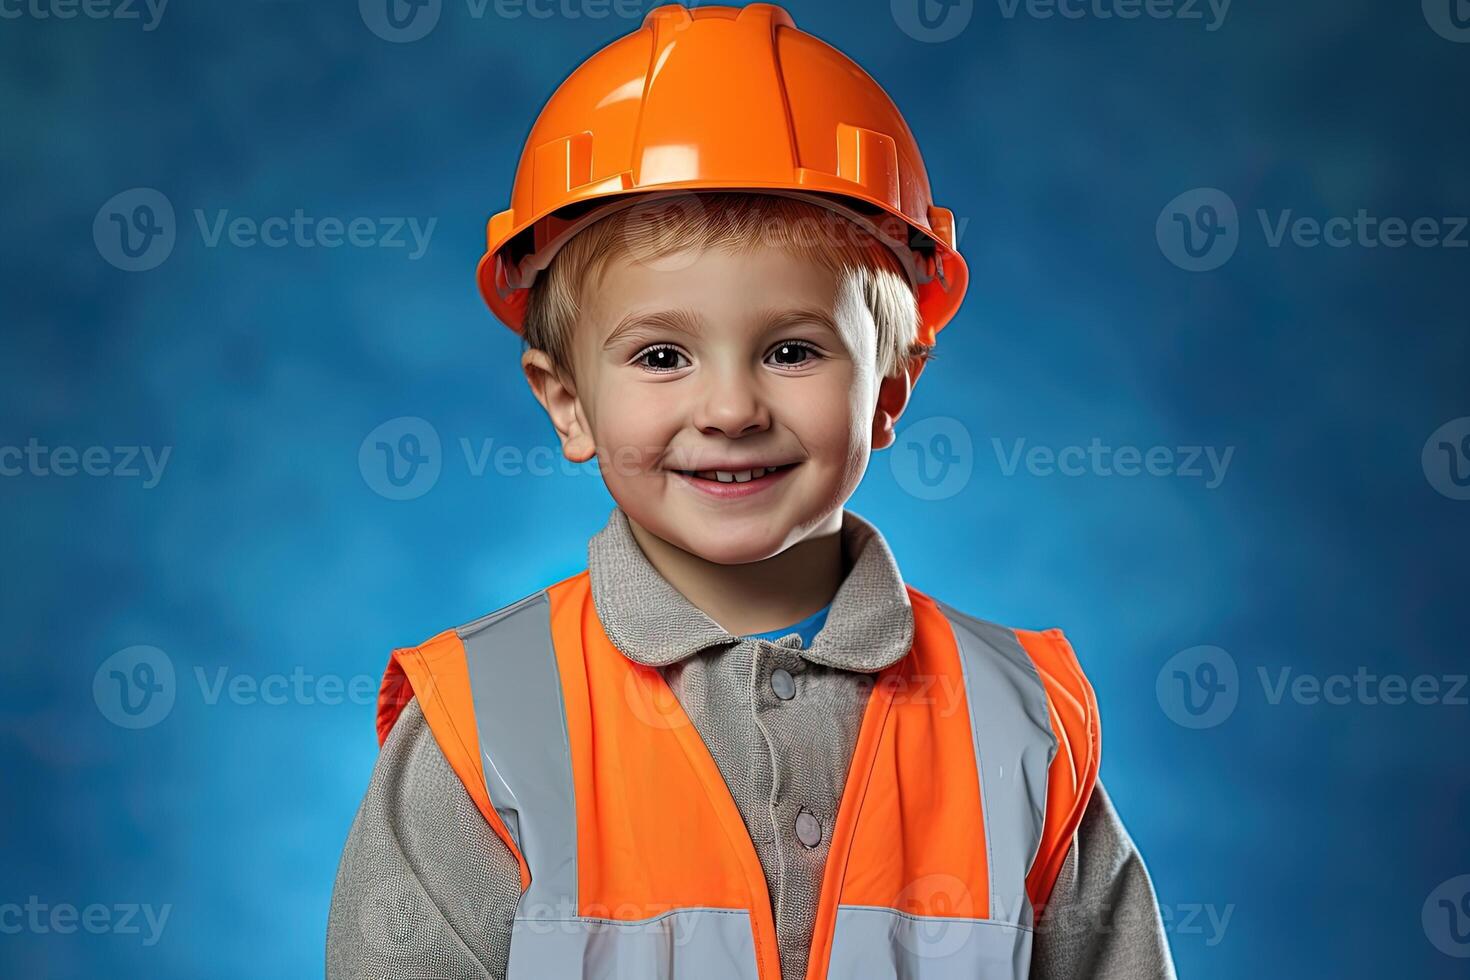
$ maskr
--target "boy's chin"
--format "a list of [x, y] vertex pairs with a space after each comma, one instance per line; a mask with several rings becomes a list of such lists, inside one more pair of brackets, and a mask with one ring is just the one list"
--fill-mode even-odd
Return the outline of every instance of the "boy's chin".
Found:
[[726, 565], [744, 564], [764, 560], [782, 552], [789, 544], [792, 531], [774, 515], [757, 515], [720, 517], [692, 510], [685, 514], [671, 514], [667, 510], [653, 518], [651, 525], [643, 522], [645, 528], [667, 542], [708, 562]]

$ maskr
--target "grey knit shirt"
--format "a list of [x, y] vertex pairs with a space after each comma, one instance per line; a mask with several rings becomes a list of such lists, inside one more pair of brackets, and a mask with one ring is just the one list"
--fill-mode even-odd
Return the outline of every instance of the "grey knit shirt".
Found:
[[[866, 702], [876, 673], [906, 655], [913, 641], [913, 613], [897, 564], [877, 528], [845, 509], [841, 537], [846, 574], [832, 602], [826, 621], [808, 649], [794, 631], [774, 641], [733, 636], [686, 599], [647, 561], [619, 507], [606, 524], [588, 543], [588, 569], [594, 606], [609, 639], [629, 659], [659, 669], [715, 760], [755, 845], [773, 904], [783, 978], [804, 978], [827, 850]], [[410, 701], [384, 743], [362, 804], [350, 829], [334, 888], [327, 938], [328, 980], [388, 980], [392, 978], [505, 978], [513, 915], [520, 896], [519, 864], [493, 832], [444, 758], [415, 701]], [[1151, 879], [1100, 782], [1095, 790], [1051, 896], [1036, 925], [1031, 974], [1035, 980], [1173, 980], [1175, 975]]]

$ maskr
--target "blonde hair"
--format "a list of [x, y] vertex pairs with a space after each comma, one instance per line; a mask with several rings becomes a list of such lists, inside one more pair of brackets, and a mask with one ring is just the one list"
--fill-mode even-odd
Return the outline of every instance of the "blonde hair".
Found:
[[524, 322], [524, 346], [544, 351], [557, 369], [572, 377], [571, 340], [584, 288], [603, 273], [612, 258], [631, 253], [648, 263], [687, 249], [718, 248], [737, 253], [761, 245], [782, 248], [820, 264], [843, 280], [851, 276], [875, 322], [877, 338], [876, 363], [880, 377], [892, 376], [933, 355], [933, 346], [917, 343], [920, 318], [915, 292], [896, 255], [862, 226], [817, 203], [755, 192], [721, 192], [682, 193], [615, 212], [579, 231], [557, 253], [531, 286]]

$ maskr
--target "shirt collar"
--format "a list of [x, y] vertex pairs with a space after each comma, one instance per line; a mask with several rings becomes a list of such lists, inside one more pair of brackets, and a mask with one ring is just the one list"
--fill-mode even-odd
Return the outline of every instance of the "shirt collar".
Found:
[[[588, 562], [591, 592], [598, 617], [611, 642], [630, 660], [652, 667], [667, 666], [713, 645], [738, 643], [741, 638], [727, 632], [668, 582], [651, 564], [634, 538], [626, 514], [616, 505], [605, 527], [588, 541]], [[892, 553], [877, 528], [854, 512], [844, 509], [840, 537], [850, 568], [832, 600], [827, 620], [809, 648], [799, 651], [804, 658], [815, 663], [855, 671], [876, 672], [900, 660], [913, 646], [914, 618], [908, 593]], [[781, 638], [782, 645], [796, 645], [801, 642], [794, 632]]]

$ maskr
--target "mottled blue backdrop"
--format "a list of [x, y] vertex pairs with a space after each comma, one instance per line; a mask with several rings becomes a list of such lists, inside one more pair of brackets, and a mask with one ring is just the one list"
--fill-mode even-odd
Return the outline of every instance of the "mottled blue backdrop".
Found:
[[[1467, 737], [1465, 554], [1470, 514], [1470, 389], [1467, 379], [1470, 21], [1463, 0], [1381, 3], [1162, 0], [794, 1], [796, 23], [845, 49], [891, 92], [923, 145], [938, 199], [955, 211], [974, 276], [970, 296], [915, 393], [902, 442], [876, 460], [851, 506], [880, 525], [911, 583], [985, 619], [1068, 630], [1101, 697], [1105, 780], [1155, 879], [1182, 977], [1460, 977], [1470, 951]], [[518, 339], [490, 318], [472, 284], [487, 215], [505, 206], [514, 162], [535, 111], [576, 62], [638, 24], [638, 4], [593, 0], [438, 0], [391, 21], [382, 1], [246, 0], [234, 3], [0, 0], [0, 316], [0, 521], [4, 542], [0, 964], [4, 977], [308, 977], [321, 973], [326, 913], [339, 852], [376, 755], [371, 694], [391, 646], [415, 642], [577, 571], [612, 502], [590, 469], [545, 470], [553, 432], [518, 373]], [[407, 437], [426, 462], [396, 486], [375, 447]]]

